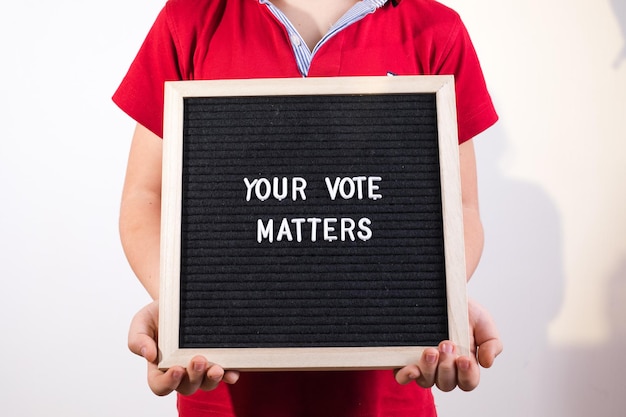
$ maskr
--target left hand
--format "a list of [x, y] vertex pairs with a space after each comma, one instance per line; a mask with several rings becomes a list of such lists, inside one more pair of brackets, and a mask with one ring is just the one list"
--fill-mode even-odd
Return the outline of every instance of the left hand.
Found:
[[189, 395], [199, 390], [209, 391], [215, 389], [221, 381], [230, 384], [236, 383], [239, 377], [239, 373], [235, 371], [226, 371], [218, 365], [210, 363], [202, 356], [192, 358], [191, 363], [185, 368], [178, 366], [170, 368], [166, 371], [159, 370], [157, 362], [157, 352], [158, 316], [159, 308], [158, 301], [154, 301], [141, 309], [134, 317], [129, 330], [128, 343], [129, 349], [134, 353], [145, 358], [147, 362], [147, 378], [149, 387], [156, 395], [164, 396], [176, 391], [183, 395]]
[[471, 391], [478, 386], [480, 378], [480, 366], [487, 368], [491, 367], [496, 357], [502, 352], [503, 346], [493, 319], [486, 309], [471, 299], [469, 305], [469, 319], [472, 356], [460, 356], [456, 351], [456, 346], [450, 341], [442, 341], [437, 348], [429, 348], [425, 349], [418, 363], [404, 367], [396, 372], [396, 381], [401, 384], [407, 384], [414, 381], [423, 388], [429, 388], [435, 385], [442, 391], [447, 392], [458, 386], [462, 391]]

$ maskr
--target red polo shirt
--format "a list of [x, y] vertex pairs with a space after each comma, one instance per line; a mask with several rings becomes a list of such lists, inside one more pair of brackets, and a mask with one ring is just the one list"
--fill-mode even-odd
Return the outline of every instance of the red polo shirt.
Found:
[[[300, 77], [287, 31], [267, 8], [256, 0], [170, 0], [158, 17], [126, 76], [114, 96], [114, 101], [135, 120], [162, 137], [163, 82], [173, 80], [257, 78]], [[309, 77], [333, 76], [386, 75], [454, 74], [456, 82], [459, 135], [459, 142], [467, 140], [484, 130], [498, 119], [488, 93], [478, 59], [468, 34], [459, 17], [455, 12], [432, 0], [404, 0], [396, 8], [389, 3], [370, 15], [341, 31], [320, 48], [312, 59]]]
[[[163, 118], [163, 82], [172, 80], [300, 77], [287, 31], [270, 11], [256, 0], [169, 0], [158, 17], [114, 97], [114, 101], [136, 121], [162, 137]], [[496, 122], [497, 117], [486, 87], [476, 54], [464, 26], [455, 12], [432, 0], [404, 0], [395, 7], [389, 3], [363, 19], [347, 27], [326, 42], [312, 58], [309, 77], [331, 76], [453, 74], [456, 82], [459, 142], [466, 141]], [[216, 390], [179, 398], [178, 406], [181, 416], [296, 417], [384, 417], [435, 416], [432, 394], [414, 384], [402, 386], [395, 382], [392, 371], [355, 371], [351, 372], [302, 372], [242, 373], [240, 381], [232, 386], [220, 385]]]

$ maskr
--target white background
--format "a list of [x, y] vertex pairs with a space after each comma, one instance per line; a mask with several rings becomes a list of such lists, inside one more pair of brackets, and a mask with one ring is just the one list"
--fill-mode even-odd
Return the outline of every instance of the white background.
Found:
[[[481, 201], [487, 241], [483, 261], [470, 285], [470, 294], [490, 308], [499, 325], [506, 347], [494, 368], [484, 371], [481, 386], [472, 393], [436, 393], [440, 415], [525, 416], [619, 416], [626, 407], [623, 383], [626, 336], [626, 163], [626, 2], [622, 0], [528, 0], [521, 2], [446, 0], [464, 17], [477, 49], [502, 121], [477, 139]], [[126, 351], [126, 330], [132, 314], [149, 300], [123, 258], [117, 233], [117, 210], [133, 122], [109, 101], [164, 0], [94, 2], [25, 0], [1, 3], [0, 10], [0, 310], [0, 416], [174, 416], [174, 397], [154, 398], [145, 384], [144, 362]]]

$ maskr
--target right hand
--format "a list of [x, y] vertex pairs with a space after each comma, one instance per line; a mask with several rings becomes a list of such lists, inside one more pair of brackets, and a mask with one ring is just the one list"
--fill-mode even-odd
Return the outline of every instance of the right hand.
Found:
[[218, 365], [210, 363], [203, 356], [197, 356], [193, 358], [186, 368], [178, 366], [173, 367], [164, 372], [158, 368], [157, 361], [158, 312], [159, 306], [157, 301], [153, 301], [140, 310], [133, 318], [129, 329], [128, 342], [129, 349], [134, 353], [145, 358], [147, 362], [147, 377], [150, 388], [156, 395], [163, 396], [175, 391], [183, 395], [190, 395], [199, 390], [209, 391], [216, 388], [221, 381], [231, 384], [236, 383], [239, 377], [239, 373], [235, 371], [226, 371]]
[[472, 391], [478, 386], [480, 378], [480, 366], [487, 368], [492, 366], [496, 358], [504, 349], [495, 323], [488, 311], [471, 298], [468, 305], [471, 349], [471, 355], [467, 356], [457, 355], [455, 344], [448, 340], [440, 343], [438, 348], [431, 348], [425, 349], [419, 362], [405, 367], [396, 371], [396, 379], [398, 383], [405, 384], [414, 381], [423, 388], [429, 388], [435, 385], [444, 392], [453, 390], [457, 386], [464, 391]]

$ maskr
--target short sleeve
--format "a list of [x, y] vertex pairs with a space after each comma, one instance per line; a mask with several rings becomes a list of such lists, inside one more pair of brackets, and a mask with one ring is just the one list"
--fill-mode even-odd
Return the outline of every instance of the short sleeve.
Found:
[[164, 81], [174, 81], [182, 79], [175, 39], [168, 21], [167, 5], [161, 11], [138, 52], [127, 73], [113, 96], [113, 101], [125, 112], [136, 121], [160, 137], [163, 135], [163, 105]]
[[450, 35], [436, 72], [440, 74], [454, 74], [455, 80], [457, 107], [457, 114], [459, 130], [459, 143], [463, 143], [485, 130], [497, 121], [498, 117], [488, 90], [477, 54], [465, 27], [459, 18]]

